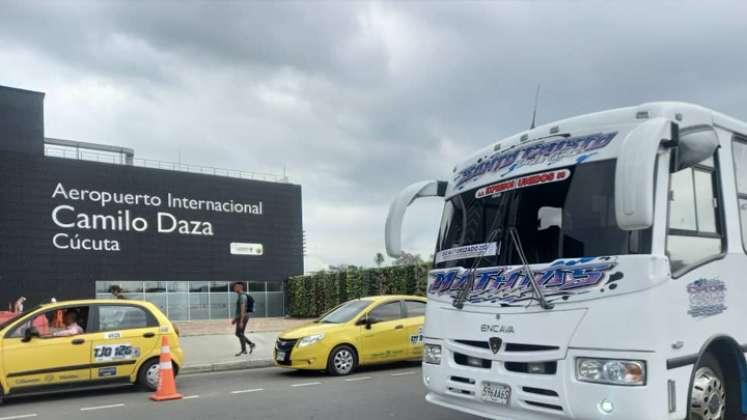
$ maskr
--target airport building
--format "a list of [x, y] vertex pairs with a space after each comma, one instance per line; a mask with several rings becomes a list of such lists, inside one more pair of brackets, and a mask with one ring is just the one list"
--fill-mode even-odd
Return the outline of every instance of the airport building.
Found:
[[243, 281], [256, 301], [256, 317], [285, 315], [285, 282], [289, 276], [303, 274], [302, 204], [301, 187], [281, 175], [261, 174], [139, 159], [131, 148], [44, 137], [43, 93], [0, 86], [0, 301], [4, 305], [24, 295], [32, 306], [54, 299], [111, 297], [111, 286], [120, 286], [127, 298], [154, 301], [172, 320], [229, 319], [236, 297], [228, 288], [232, 282]]

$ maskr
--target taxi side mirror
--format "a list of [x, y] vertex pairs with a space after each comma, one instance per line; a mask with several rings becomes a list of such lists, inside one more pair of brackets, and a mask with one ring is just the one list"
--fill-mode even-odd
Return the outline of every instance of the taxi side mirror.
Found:
[[33, 337], [38, 337], [40, 336], [38, 331], [36, 327], [31, 326], [24, 331], [24, 336], [22, 340], [22, 342], [26, 343], [31, 341]]
[[371, 319], [366, 316], [358, 320], [357, 324], [365, 326], [366, 329], [371, 329], [371, 326], [375, 321]]

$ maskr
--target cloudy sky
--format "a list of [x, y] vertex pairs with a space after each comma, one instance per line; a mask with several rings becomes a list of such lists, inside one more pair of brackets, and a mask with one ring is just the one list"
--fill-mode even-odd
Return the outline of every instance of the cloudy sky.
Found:
[[[689, 100], [747, 120], [747, 2], [592, 2], [400, 2], [396, 3], [326, 2], [33, 2], [0, 0], [0, 84], [46, 92], [46, 136], [131, 146], [139, 157], [273, 173], [286, 169], [291, 181], [303, 185], [304, 222], [309, 244], [308, 270], [332, 264], [372, 265], [375, 253], [383, 250], [383, 227], [389, 201], [403, 186], [422, 179], [446, 178], [452, 165], [476, 148], [529, 127], [535, 85], [543, 84], [538, 119], [542, 123], [587, 112], [657, 100]], [[434, 199], [416, 204], [405, 222], [404, 248], [426, 256], [432, 252], [441, 204]]]

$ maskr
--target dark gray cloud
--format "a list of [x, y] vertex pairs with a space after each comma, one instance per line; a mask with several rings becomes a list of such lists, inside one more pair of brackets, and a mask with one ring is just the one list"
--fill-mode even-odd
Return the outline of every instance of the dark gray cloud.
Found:
[[[272, 2], [5, 2], [0, 13], [0, 83], [47, 91], [47, 134], [134, 146], [141, 156], [219, 166], [278, 172], [285, 165], [292, 180], [304, 185], [306, 226], [317, 262], [370, 264], [372, 255], [383, 247], [383, 222], [389, 199], [405, 184], [419, 179], [445, 177], [453, 164], [473, 149], [528, 127], [535, 85], [543, 83], [539, 120], [545, 122], [587, 112], [655, 100], [688, 100], [746, 119], [747, 26], [742, 22], [747, 10], [745, 2], [636, 2], [632, 3], [534, 2], [454, 3]], [[431, 249], [438, 216], [438, 202], [418, 206], [408, 222], [407, 244], [425, 255]]]

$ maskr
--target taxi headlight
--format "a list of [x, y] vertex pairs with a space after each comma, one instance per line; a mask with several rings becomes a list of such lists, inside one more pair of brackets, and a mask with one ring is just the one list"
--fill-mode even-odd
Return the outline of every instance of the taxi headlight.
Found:
[[303, 337], [299, 340], [298, 345], [299, 348], [305, 347], [319, 342], [320, 341], [324, 338], [324, 334], [317, 334], [315, 335], [314, 335]]
[[641, 386], [646, 384], [646, 365], [644, 361], [619, 360], [609, 359], [585, 358], [578, 358], [576, 361], [576, 377], [580, 381], [603, 384], [637, 386]]
[[424, 346], [424, 359], [423, 359], [425, 363], [434, 364], [440, 364], [442, 359], [442, 348], [440, 344], [435, 344], [425, 343]]

